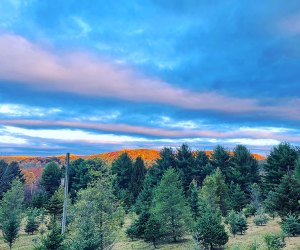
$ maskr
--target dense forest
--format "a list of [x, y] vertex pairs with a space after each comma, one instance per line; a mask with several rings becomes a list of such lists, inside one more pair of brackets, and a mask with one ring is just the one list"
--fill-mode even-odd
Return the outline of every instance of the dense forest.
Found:
[[[263, 244], [251, 241], [247, 247], [249, 250], [260, 249], [276, 250], [288, 247], [287, 238], [300, 236], [300, 150], [288, 143], [282, 143], [273, 148], [265, 160], [258, 162], [244, 145], [237, 145], [231, 153], [221, 146], [217, 146], [209, 156], [203, 151], [193, 151], [186, 143], [175, 150], [171, 148], [163, 148], [160, 152], [160, 156], [151, 167], [147, 168], [141, 156], [134, 160], [124, 151], [110, 166], [100, 159], [77, 159], [70, 162], [69, 170], [67, 220], [67, 231], [61, 234], [61, 226], [64, 195], [64, 191], [61, 180], [65, 173], [65, 166], [52, 162], [47, 164], [39, 180], [34, 185], [30, 185], [30, 178], [22, 173], [18, 163], [0, 160], [0, 228], [2, 233], [0, 240], [5, 242], [11, 250], [23, 227], [26, 233], [35, 236], [30, 249], [41, 250], [74, 250], [113, 249], [120, 239], [120, 234], [125, 232], [127, 242], [146, 241], [148, 249], [161, 247], [172, 242], [172, 249], [224, 249], [230, 237], [246, 237], [249, 226], [249, 218], [258, 227], [263, 227], [273, 221], [278, 221], [281, 231], [261, 234]], [[180, 244], [185, 240], [189, 240], [189, 247], [185, 248]], [[237, 246], [230, 249], [243, 249]]]

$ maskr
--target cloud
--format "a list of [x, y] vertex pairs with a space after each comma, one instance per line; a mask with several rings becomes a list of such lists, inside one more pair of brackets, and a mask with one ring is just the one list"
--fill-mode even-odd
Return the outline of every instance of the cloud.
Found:
[[[0, 120], [0, 124], [17, 127], [18, 126], [29, 126], [36, 129], [56, 127], [54, 128], [61, 128], [97, 131], [124, 134], [131, 134], [146, 137], [152, 137], [147, 141], [153, 141], [160, 140], [158, 138], [165, 140], [169, 139], [173, 141], [184, 139], [187, 140], [193, 140], [196, 138], [207, 138], [204, 140], [216, 140], [215, 143], [233, 139], [240, 140], [246, 140], [248, 139], [253, 141], [257, 140], [259, 143], [259, 139], [264, 140], [289, 141], [290, 142], [300, 143], [300, 132], [281, 128], [273, 128], [269, 130], [261, 127], [247, 128], [243, 127], [239, 129], [234, 127], [228, 127], [227, 130], [220, 131], [220, 129], [208, 129], [208, 125], [205, 129], [169, 129], [140, 126], [124, 124], [95, 123], [93, 122], [69, 121], [62, 121], [24, 120]], [[232, 143], [234, 141], [227, 141]]]
[[10, 117], [42, 117], [59, 113], [63, 112], [62, 111], [62, 110], [58, 108], [51, 108], [33, 107], [32, 106], [15, 104], [5, 103], [7, 104], [0, 104], [0, 114]]
[[300, 119], [300, 110], [294, 106], [294, 103], [300, 103], [297, 99], [286, 102], [288, 104], [277, 105], [276, 107], [265, 105], [260, 105], [258, 101], [254, 99], [231, 97], [219, 94], [215, 92], [194, 92], [181, 88], [173, 86], [158, 79], [145, 77], [136, 72], [131, 68], [111, 63], [87, 53], [74, 52], [62, 53], [56, 53], [50, 50], [47, 50], [19, 36], [5, 34], [0, 37], [0, 49], [1, 53], [0, 64], [0, 80], [15, 81], [35, 89], [49, 91], [75, 93], [81, 95], [96, 97], [110, 97], [139, 102], [151, 102], [165, 104], [186, 109], [199, 110], [211, 110], [228, 113], [243, 114], [250, 112], [257, 113], [263, 117], [270, 116], [283, 117], [296, 120]]

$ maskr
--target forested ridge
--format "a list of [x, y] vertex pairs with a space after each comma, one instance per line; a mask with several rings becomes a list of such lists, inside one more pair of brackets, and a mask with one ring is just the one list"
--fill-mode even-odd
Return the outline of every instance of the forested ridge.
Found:
[[[21, 170], [17, 162], [0, 160], [0, 227], [2, 234], [0, 240], [6, 242], [8, 247], [14, 249], [14, 244], [23, 230], [30, 235], [35, 235], [30, 249], [87, 249], [116, 249], [121, 236], [125, 232], [126, 241], [133, 243], [143, 240], [147, 243], [147, 248], [162, 248], [167, 244], [172, 243], [173, 249], [219, 249], [228, 248], [229, 238], [246, 237], [249, 230], [249, 221], [259, 228], [278, 220], [281, 231], [261, 234], [262, 244], [253, 239], [246, 247], [230, 246], [230, 249], [268, 249], [273, 250], [288, 247], [287, 237], [298, 237], [300, 233], [300, 150], [288, 143], [282, 143], [273, 148], [264, 161], [258, 161], [246, 146], [237, 145], [231, 153], [222, 146], [218, 146], [210, 153], [203, 151], [193, 151], [186, 143], [175, 150], [167, 147], [163, 148], [150, 166], [147, 166], [140, 154], [134, 157], [125, 151], [121, 153], [109, 164], [102, 159], [96, 157], [88, 158], [72, 158], [69, 169], [69, 190], [66, 233], [61, 234], [61, 224], [63, 204], [63, 188], [60, 183], [65, 173], [64, 161], [60, 164], [54, 161], [48, 163], [43, 171], [39, 173], [40, 178], [36, 178]], [[182, 241], [189, 241], [189, 247], [183, 247]]]

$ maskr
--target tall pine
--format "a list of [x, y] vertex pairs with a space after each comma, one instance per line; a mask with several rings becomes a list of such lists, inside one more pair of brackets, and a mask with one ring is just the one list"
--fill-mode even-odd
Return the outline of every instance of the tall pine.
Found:
[[131, 179], [129, 187], [129, 189], [131, 196], [132, 204], [134, 204], [137, 198], [143, 187], [143, 183], [145, 178], [146, 170], [143, 159], [139, 156], [138, 156], [135, 161], [133, 165], [133, 169], [131, 175]]
[[173, 169], [168, 169], [165, 173], [160, 183], [156, 189], [153, 204], [152, 210], [155, 216], [159, 221], [163, 222], [162, 228], [163, 234], [170, 238], [175, 242], [181, 237], [185, 235], [189, 231], [190, 219], [190, 210], [186, 202], [183, 191], [182, 186], [178, 173]]
[[266, 173], [265, 176], [265, 182], [267, 190], [268, 191], [269, 191], [275, 188], [280, 182], [282, 177], [290, 172], [294, 170], [296, 160], [298, 155], [297, 156], [297, 151], [293, 146], [288, 143], [282, 143], [277, 146], [273, 148], [270, 154], [267, 159], [267, 161], [264, 167]]

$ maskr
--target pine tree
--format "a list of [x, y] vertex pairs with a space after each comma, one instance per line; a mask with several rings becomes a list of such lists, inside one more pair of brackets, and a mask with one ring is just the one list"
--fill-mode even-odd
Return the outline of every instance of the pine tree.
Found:
[[172, 169], [168, 169], [163, 176], [162, 180], [158, 186], [155, 191], [155, 196], [152, 210], [155, 216], [159, 221], [163, 221], [162, 230], [166, 236], [172, 238], [175, 242], [187, 232], [190, 224], [190, 215], [189, 208], [186, 203], [178, 173]]
[[161, 222], [153, 215], [152, 214], [145, 225], [144, 236], [145, 241], [149, 241], [153, 243], [154, 248], [156, 248], [157, 240], [159, 240], [163, 235]]
[[112, 180], [108, 177], [99, 178], [99, 179], [87, 188], [79, 191], [77, 201], [74, 208], [74, 220], [68, 228], [70, 231], [68, 246], [68, 250], [82, 250], [97, 249], [102, 250], [107, 249], [111, 249], [119, 235], [121, 227], [123, 222], [124, 212], [120, 204], [117, 200], [113, 192]]
[[254, 183], [258, 183], [259, 181], [258, 163], [257, 161], [246, 147], [242, 145], [237, 145], [234, 150], [233, 152], [233, 156], [231, 159], [231, 168], [230, 179], [235, 183], [239, 184], [243, 191], [247, 193], [249, 193], [249, 187]]
[[300, 235], [300, 219], [295, 216], [291, 214], [290, 214], [285, 218], [283, 219], [281, 223], [281, 227], [284, 233], [288, 235], [289, 236], [293, 236]]
[[45, 168], [42, 175], [41, 180], [41, 185], [44, 189], [50, 196], [54, 194], [55, 191], [59, 188], [61, 181], [61, 171], [58, 165], [54, 162], [50, 162]]
[[227, 183], [230, 183], [230, 160], [231, 158], [229, 152], [226, 151], [222, 146], [218, 145], [213, 152], [211, 156], [211, 162], [213, 166], [215, 169], [219, 168], [224, 176]]
[[300, 183], [296, 180], [294, 176], [290, 174], [286, 174], [282, 179], [279, 185], [275, 190], [272, 197], [272, 201], [274, 209], [282, 218], [290, 214], [292, 214], [298, 216], [300, 215], [300, 207], [298, 203], [298, 200], [300, 200]]
[[226, 215], [226, 214], [228, 207], [228, 188], [225, 182], [224, 176], [223, 175], [219, 168], [218, 169], [211, 174], [211, 175], [206, 177], [203, 183], [203, 185], [200, 191], [200, 198], [205, 204], [209, 204], [211, 208], [220, 209], [222, 213], [222, 215]]
[[39, 227], [39, 222], [37, 220], [38, 214], [38, 210], [36, 209], [29, 209], [27, 213], [27, 223], [25, 228], [25, 232], [29, 234], [30, 232], [33, 235], [35, 231], [37, 231]]
[[182, 144], [182, 145], [177, 151], [176, 158], [175, 167], [181, 175], [181, 179], [183, 184], [184, 191], [187, 192], [190, 184], [193, 179], [193, 170], [195, 167], [195, 160], [193, 156], [193, 154], [190, 148], [187, 144]]
[[132, 204], [134, 204], [137, 198], [143, 187], [143, 183], [145, 178], [146, 170], [144, 163], [144, 162], [140, 156], [138, 157], [137, 157], [133, 165], [133, 170], [131, 175], [131, 179], [129, 187], [129, 191], [131, 195]]
[[12, 183], [15, 178], [19, 178], [23, 183], [23, 176], [20, 170], [18, 163], [14, 161], [9, 164], [7, 164], [4, 160], [0, 160], [0, 199], [1, 199], [4, 193], [10, 188]]
[[149, 211], [150, 209], [153, 198], [153, 191], [155, 186], [153, 184], [153, 180], [151, 174], [148, 172], [145, 177], [145, 179], [143, 183], [143, 187], [142, 190], [138, 196], [134, 207], [134, 211], [138, 214], [142, 213], [142, 211]]
[[131, 196], [129, 190], [129, 188], [131, 180], [131, 175], [133, 170], [133, 166], [131, 158], [130, 158], [126, 152], [120, 155], [120, 157], [115, 160], [112, 164], [112, 172], [115, 176], [115, 191], [119, 199], [120, 199], [124, 202], [126, 207], [129, 208], [132, 204], [130, 197]]
[[46, 208], [47, 212], [51, 215], [54, 220], [58, 219], [62, 215], [63, 207], [64, 194], [64, 190], [62, 187], [55, 191], [55, 192], [50, 198], [46, 206]]
[[214, 168], [210, 162], [208, 157], [205, 152], [206, 151], [198, 151], [196, 155], [195, 161], [195, 165], [192, 170], [193, 177], [197, 182], [201, 186], [205, 178], [213, 172]]
[[225, 228], [223, 224], [222, 226], [221, 219], [221, 214], [216, 211], [214, 211], [208, 208], [209, 209], [205, 209], [198, 221], [195, 230], [193, 234], [194, 239], [200, 247], [203, 246], [207, 248], [209, 245], [211, 250], [212, 249], [216, 246], [221, 246], [225, 245], [228, 241], [228, 236], [225, 230]]
[[17, 239], [20, 228], [22, 211], [23, 210], [24, 194], [24, 190], [22, 184], [19, 179], [15, 179], [12, 183], [11, 187], [5, 194], [4, 192], [3, 198], [0, 202], [0, 227], [2, 231], [3, 237], [5, 242], [7, 242], [11, 250], [13, 242]]
[[300, 183], [300, 155], [299, 155], [295, 162], [295, 168], [294, 175], [297, 181]]
[[39, 244], [34, 247], [35, 250], [63, 250], [65, 249], [63, 243], [64, 238], [62, 234], [61, 233], [61, 229], [57, 222], [53, 220], [52, 219], [49, 226], [49, 230], [46, 236], [42, 236]]
[[242, 234], [241, 235], [245, 233], [248, 228], [247, 221], [245, 215], [241, 212], [236, 212], [232, 210], [231, 211], [226, 218], [225, 222], [229, 225], [230, 231], [234, 236], [238, 233]]
[[239, 184], [230, 183], [229, 192], [228, 206], [235, 211], [240, 211], [246, 206], [248, 201], [246, 195], [242, 189], [241, 188]]
[[199, 196], [198, 194], [199, 192], [196, 181], [194, 180], [193, 180], [190, 185], [189, 190], [189, 200], [191, 211], [192, 217], [195, 221], [200, 215], [200, 210], [199, 206], [200, 206], [199, 200]]
[[288, 173], [294, 170], [295, 162], [297, 158], [297, 152], [295, 148], [288, 143], [282, 143], [277, 146], [273, 148], [270, 154], [267, 159], [267, 161], [264, 167], [266, 173], [265, 178], [265, 182], [267, 190], [268, 191], [270, 191], [274, 189], [281, 182], [281, 178]]

